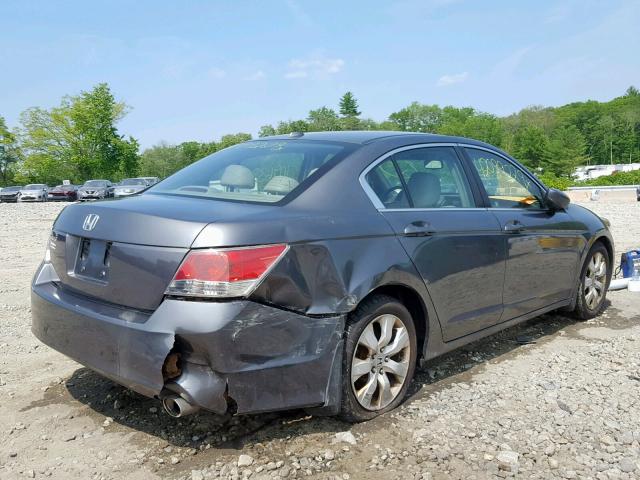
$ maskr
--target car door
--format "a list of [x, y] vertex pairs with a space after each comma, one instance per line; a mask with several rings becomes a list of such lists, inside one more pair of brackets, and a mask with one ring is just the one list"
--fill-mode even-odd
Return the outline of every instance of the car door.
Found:
[[475, 332], [499, 322], [502, 314], [502, 299], [505, 264], [505, 246], [497, 219], [487, 209], [477, 207], [481, 199], [477, 186], [469, 182], [469, 172], [453, 145], [438, 144], [406, 147], [386, 155], [363, 173], [371, 197], [383, 216], [387, 219], [424, 281], [436, 310], [443, 332], [443, 337], [448, 341]]
[[572, 293], [581, 252], [586, 242], [579, 222], [575, 222], [567, 212], [550, 209], [545, 204], [545, 190], [530, 174], [510, 159], [495, 152], [479, 148], [465, 147], [465, 151], [478, 177], [491, 213], [496, 217], [504, 233], [507, 255], [503, 301], [504, 305], [503, 320], [508, 320], [568, 299]]

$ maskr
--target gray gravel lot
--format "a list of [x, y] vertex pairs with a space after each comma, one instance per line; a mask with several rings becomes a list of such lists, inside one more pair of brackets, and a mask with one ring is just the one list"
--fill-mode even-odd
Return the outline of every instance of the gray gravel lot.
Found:
[[[127, 391], [39, 343], [30, 333], [29, 281], [42, 256], [50, 226], [63, 204], [0, 204], [0, 479], [49, 477], [63, 479], [177, 478], [182, 479], [237, 478], [434, 479], [456, 478], [475, 479], [503, 477], [629, 479], [640, 477], [640, 294], [609, 292], [610, 305], [600, 317], [582, 324], [560, 314], [545, 315], [431, 361], [418, 372], [408, 400], [400, 409], [367, 423], [352, 426], [330, 418], [310, 418], [300, 411], [242, 417], [224, 417], [203, 413], [177, 420], [162, 414], [160, 403]], [[640, 245], [640, 203], [592, 203], [585, 205], [610, 219], [618, 253]]]

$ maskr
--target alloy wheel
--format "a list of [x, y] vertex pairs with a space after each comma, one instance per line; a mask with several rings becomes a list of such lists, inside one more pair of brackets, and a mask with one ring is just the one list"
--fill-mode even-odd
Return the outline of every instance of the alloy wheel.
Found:
[[586, 304], [590, 310], [595, 310], [605, 296], [607, 269], [607, 260], [601, 252], [596, 252], [592, 257], [587, 265], [583, 283], [583, 291]]
[[405, 325], [399, 317], [391, 314], [383, 314], [373, 319], [363, 330], [358, 340], [353, 356], [351, 366], [351, 385], [356, 398], [363, 408], [373, 411], [383, 409], [395, 399], [402, 389], [407, 377], [411, 355], [411, 346], [409, 334]]

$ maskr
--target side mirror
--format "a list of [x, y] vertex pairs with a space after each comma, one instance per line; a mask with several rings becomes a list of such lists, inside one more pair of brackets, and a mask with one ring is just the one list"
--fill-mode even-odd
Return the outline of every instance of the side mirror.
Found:
[[568, 195], [561, 191], [556, 189], [550, 188], [547, 192], [545, 199], [545, 201], [549, 207], [555, 210], [564, 210], [568, 207], [570, 203], [570, 199]]

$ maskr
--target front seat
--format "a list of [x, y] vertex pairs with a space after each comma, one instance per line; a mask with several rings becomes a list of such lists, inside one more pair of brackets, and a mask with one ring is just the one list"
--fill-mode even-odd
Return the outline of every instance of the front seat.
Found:
[[227, 188], [227, 191], [235, 191], [241, 188], [255, 188], [255, 177], [249, 168], [239, 165], [233, 164], [226, 167], [221, 177], [220, 182], [221, 185]]
[[440, 201], [441, 191], [441, 186], [439, 177], [435, 174], [424, 172], [414, 172], [411, 176], [408, 182], [407, 187], [415, 208], [430, 208], [437, 207]]

